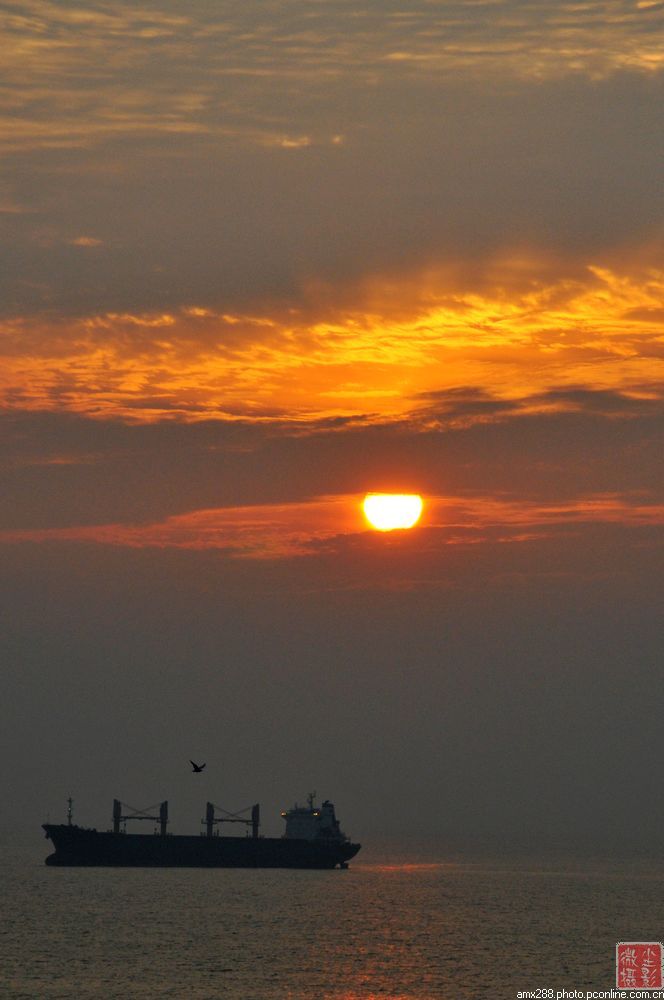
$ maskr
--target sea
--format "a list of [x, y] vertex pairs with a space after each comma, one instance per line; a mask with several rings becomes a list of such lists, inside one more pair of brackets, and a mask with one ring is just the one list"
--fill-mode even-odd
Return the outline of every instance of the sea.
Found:
[[0, 841], [0, 998], [100, 1000], [147, 998], [191, 998], [195, 1000], [397, 1000], [511, 1000], [529, 994], [544, 998], [593, 991], [609, 996], [615, 988], [615, 950], [617, 941], [658, 942], [664, 937], [664, 864], [657, 859], [575, 858], [560, 856], [438, 856], [436, 849], [365, 849], [346, 871], [54, 868], [43, 865], [48, 846], [22, 845], [11, 839]]

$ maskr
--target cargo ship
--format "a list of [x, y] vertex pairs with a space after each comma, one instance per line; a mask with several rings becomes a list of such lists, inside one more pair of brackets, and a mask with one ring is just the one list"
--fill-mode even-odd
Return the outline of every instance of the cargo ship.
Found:
[[[286, 824], [284, 836], [272, 838], [259, 835], [260, 809], [258, 804], [233, 814], [207, 802], [205, 818], [201, 822], [204, 828], [200, 835], [173, 835], [168, 832], [168, 801], [146, 809], [135, 809], [117, 800], [113, 803], [113, 829], [106, 831], [81, 827], [73, 823], [72, 798], [68, 800], [67, 822], [63, 824], [43, 823], [46, 837], [51, 840], [55, 849], [46, 859], [46, 865], [66, 866], [232, 867], [326, 869], [347, 868], [349, 860], [357, 854], [362, 845], [353, 843], [341, 830], [332, 802], [326, 800], [317, 808], [314, 792], [307, 797], [307, 806], [296, 805], [280, 813]], [[152, 821], [155, 825], [153, 833], [127, 833], [126, 822], [134, 820]], [[245, 836], [221, 836], [223, 823], [244, 823], [248, 828]]]

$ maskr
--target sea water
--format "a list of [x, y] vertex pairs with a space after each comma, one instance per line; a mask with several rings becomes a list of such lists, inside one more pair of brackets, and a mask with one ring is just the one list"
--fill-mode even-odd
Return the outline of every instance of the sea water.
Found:
[[407, 847], [381, 855], [366, 849], [347, 871], [54, 868], [43, 866], [44, 855], [5, 845], [1, 861], [0, 996], [4, 998], [103, 1000], [135, 998], [193, 998], [197, 1000], [369, 1000], [374, 997], [406, 1000], [512, 1000], [523, 990], [610, 990], [615, 984], [615, 946], [617, 941], [660, 941], [664, 933], [664, 865], [657, 862], [552, 858], [454, 858], [414, 855]]

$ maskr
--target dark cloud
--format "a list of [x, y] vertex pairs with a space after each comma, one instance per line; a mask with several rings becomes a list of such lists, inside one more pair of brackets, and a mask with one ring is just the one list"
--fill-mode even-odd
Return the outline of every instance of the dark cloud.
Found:
[[424, 405], [416, 411], [415, 418], [437, 418], [451, 423], [469, 418], [474, 419], [494, 418], [518, 412], [524, 403], [520, 400], [511, 400], [499, 399], [486, 390], [471, 386], [460, 386], [454, 388], [427, 392], [418, 394]]
[[652, 419], [656, 425], [664, 416], [664, 400], [657, 386], [633, 386], [634, 395], [622, 391], [574, 386], [553, 387], [542, 392], [514, 399], [502, 399], [493, 395], [487, 390], [471, 386], [420, 393], [422, 404], [413, 414], [415, 421], [433, 422], [442, 428], [499, 421], [519, 416], [531, 416], [538, 410], [551, 414], [553, 422], [564, 412], [578, 411], [588, 415], [597, 414], [605, 417], [630, 418], [641, 416]]
[[618, 416], [661, 415], [664, 407], [664, 400], [661, 395], [655, 395], [651, 387], [648, 395], [628, 395], [624, 392], [568, 386], [570, 387], [552, 388], [544, 393], [535, 395], [526, 403], [562, 404], [568, 404], [580, 410]]

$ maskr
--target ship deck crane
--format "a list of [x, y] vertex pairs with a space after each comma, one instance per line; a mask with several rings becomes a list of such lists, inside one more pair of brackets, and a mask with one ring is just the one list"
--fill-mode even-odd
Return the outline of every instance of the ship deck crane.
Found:
[[[259, 803], [233, 813], [226, 810], [209, 802], [206, 805], [206, 814], [205, 819], [200, 822], [206, 826], [206, 835], [211, 838], [214, 834], [214, 827], [216, 824], [231, 823], [241, 823], [252, 827], [252, 837], [257, 839], [260, 822], [260, 808]], [[216, 816], [216, 812], [223, 813], [223, 816]], [[250, 818], [242, 814], [251, 813]]]

